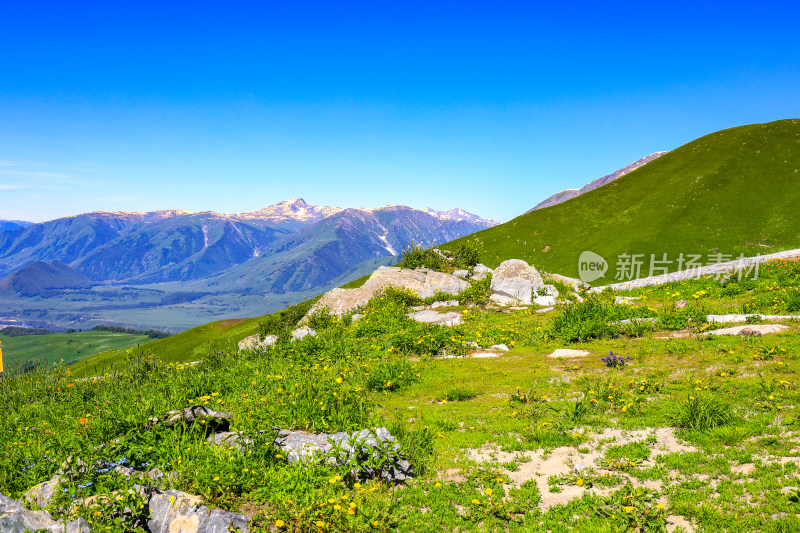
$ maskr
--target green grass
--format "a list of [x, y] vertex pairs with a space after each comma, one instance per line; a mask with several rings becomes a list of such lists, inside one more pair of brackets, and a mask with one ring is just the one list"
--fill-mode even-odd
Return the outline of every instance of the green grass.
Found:
[[[476, 307], [468, 310], [460, 327], [448, 328], [413, 323], [404, 317], [406, 295], [391, 291], [371, 301], [359, 322], [336, 319], [320, 322], [318, 335], [294, 343], [285, 341], [264, 352], [237, 352], [232, 342], [258, 330], [260, 319], [214, 324], [152, 343], [161, 350], [140, 351], [117, 363], [115, 374], [82, 381], [74, 366], [0, 380], [0, 399], [7, 415], [0, 419], [0, 492], [18, 498], [29, 486], [49, 478], [69, 454], [86, 462], [123, 458], [141, 471], [155, 464], [172, 475], [163, 484], [201, 496], [209, 505], [253, 514], [252, 531], [271, 531], [280, 520], [282, 531], [303, 530], [320, 521], [322, 531], [511, 531], [663, 531], [668, 519], [684, 519], [697, 531], [796, 531], [800, 504], [780, 489], [800, 485], [800, 327], [791, 320], [789, 333], [759, 338], [693, 336], [666, 341], [664, 329], [592, 337], [570, 344], [551, 333], [560, 317], [570, 317], [564, 309], [543, 315], [530, 310], [507, 313]], [[274, 426], [320, 431], [350, 430], [378, 425], [391, 428], [419, 475], [400, 490], [376, 481], [355, 480], [345, 467], [291, 465], [261, 438], [246, 452], [206, 445], [204, 431], [189, 429], [144, 431], [147, 419], [172, 409], [201, 403], [233, 413], [233, 429], [253, 436]], [[667, 313], [682, 292], [705, 309], [720, 309], [771, 296], [770, 302], [799, 284], [800, 262], [768, 265], [744, 295], [704, 279], [636, 292], [646, 298], [625, 309], [627, 313]], [[139, 482], [135, 479], [76, 470], [50, 509], [59, 516], [74, 498], [111, 494]], [[452, 354], [473, 341], [483, 346], [504, 342], [512, 350], [495, 359], [435, 359], [430, 356], [444, 350]], [[99, 530], [139, 531], [134, 524], [114, 517], [109, 504], [76, 510]], [[563, 360], [546, 357], [555, 349], [568, 346], [588, 350], [588, 357]], [[631, 360], [622, 368], [607, 368], [599, 359], [610, 351]], [[539, 462], [560, 461], [565, 467], [555, 474], [538, 476]], [[682, 447], [669, 451], [657, 435], [666, 430]], [[142, 504], [135, 496], [112, 504], [119, 510]], [[201, 362], [191, 367], [159, 360], [163, 356]], [[541, 505], [561, 496], [564, 501], [546, 508]], [[746, 474], [735, 469], [752, 463]]]
[[[619, 253], [644, 254], [646, 270], [651, 253], [675, 261], [679, 254], [701, 254], [703, 263], [711, 253], [752, 256], [800, 247], [800, 214], [796, 208], [800, 198], [800, 120], [794, 119], [739, 127], [716, 132], [686, 144], [605, 186], [558, 205], [528, 213], [503, 224], [446, 244], [440, 248], [454, 250], [459, 244], [479, 240], [483, 246], [483, 262], [492, 268], [509, 257], [523, 259], [547, 271], [577, 277], [579, 254], [585, 250], [595, 251], [609, 261], [609, 272], [595, 284], [611, 283], [616, 273], [615, 262]], [[677, 261], [670, 266], [677, 271]]]
[[197, 361], [213, 350], [232, 350], [241, 339], [259, 332], [259, 325], [262, 317], [244, 319], [232, 319], [209, 323], [163, 339], [154, 340], [142, 346], [134, 346], [102, 352], [84, 359], [73, 365], [72, 370], [76, 375], [87, 376], [99, 375], [111, 369], [113, 365], [122, 365], [126, 359], [151, 355], [167, 362], [188, 362]]
[[82, 360], [99, 353], [112, 351], [116, 353], [123, 350], [140, 345], [144, 346], [151, 340], [148, 336], [96, 331], [70, 333], [55, 333], [44, 335], [36, 335], [12, 337], [0, 336], [2, 344], [4, 366], [8, 369], [13, 369], [28, 362], [35, 364], [50, 364], [61, 361], [68, 362], [78, 360]]

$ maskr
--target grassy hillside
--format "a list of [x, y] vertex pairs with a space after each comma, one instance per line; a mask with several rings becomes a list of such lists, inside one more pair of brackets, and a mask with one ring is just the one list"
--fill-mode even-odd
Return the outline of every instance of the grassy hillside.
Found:
[[92, 355], [111, 350], [116, 351], [144, 344], [151, 340], [148, 336], [98, 331], [90, 331], [75, 333], [56, 333], [45, 335], [34, 335], [14, 337], [0, 336], [1, 347], [3, 351], [4, 368], [10, 369], [28, 362], [51, 364], [62, 360], [66, 362], [83, 359]]
[[[492, 267], [509, 258], [522, 258], [545, 270], [572, 276], [578, 275], [578, 257], [583, 250], [591, 250], [603, 256], [610, 264], [606, 279], [614, 277], [616, 259], [619, 254], [644, 254], [646, 270], [651, 254], [668, 254], [667, 260], [677, 260], [679, 254], [701, 254], [703, 264], [711, 253], [756, 255], [800, 247], [800, 212], [796, 209], [800, 199], [800, 120], [794, 119], [728, 129], [710, 134], [687, 144], [605, 186], [558, 205], [529, 213], [502, 224], [445, 245], [478, 239], [484, 244], [484, 263]], [[676, 261], [669, 270], [678, 270]]]

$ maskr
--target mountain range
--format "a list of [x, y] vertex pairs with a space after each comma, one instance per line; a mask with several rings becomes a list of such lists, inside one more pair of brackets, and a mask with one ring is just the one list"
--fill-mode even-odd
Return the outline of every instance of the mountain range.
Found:
[[[0, 279], [0, 300], [6, 309], [18, 309], [32, 321], [45, 325], [75, 325], [81, 307], [63, 302], [85, 301], [87, 320], [109, 320], [126, 325], [180, 328], [192, 325], [196, 321], [185, 317], [165, 324], [161, 315], [159, 324], [142, 323], [140, 319], [125, 322], [96, 308], [133, 309], [145, 307], [171, 308], [179, 316], [182, 304], [194, 303], [191, 313], [197, 313], [203, 298], [214, 301], [215, 315], [244, 311], [232, 294], [284, 296], [281, 304], [304, 296], [331, 283], [345, 282], [366, 269], [395, 262], [401, 251], [413, 242], [426, 246], [446, 242], [498, 223], [458, 209], [448, 211], [418, 210], [403, 206], [390, 206], [374, 209], [342, 208], [311, 205], [298, 198], [255, 211], [235, 214], [194, 213], [178, 210], [147, 212], [96, 212], [0, 231]], [[45, 297], [49, 301], [39, 302], [33, 313], [30, 298]], [[246, 308], [263, 313], [267, 307], [256, 309], [254, 300]]]

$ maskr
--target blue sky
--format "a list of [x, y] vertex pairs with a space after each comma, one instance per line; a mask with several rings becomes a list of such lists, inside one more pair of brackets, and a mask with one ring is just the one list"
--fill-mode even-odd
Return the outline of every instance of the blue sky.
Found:
[[745, 124], [800, 117], [800, 41], [795, 30], [800, 11], [792, 2], [728, 3], [590, 3], [584, 4], [379, 2], [277, 3], [41, 3], [6, 2], [0, 22], [0, 219], [44, 220], [96, 210], [149, 210], [173, 208], [239, 213], [298, 196], [311, 203], [369, 208], [392, 204], [448, 209], [457, 206], [504, 222], [561, 189], [579, 187], [654, 151], [671, 149], [712, 131]]

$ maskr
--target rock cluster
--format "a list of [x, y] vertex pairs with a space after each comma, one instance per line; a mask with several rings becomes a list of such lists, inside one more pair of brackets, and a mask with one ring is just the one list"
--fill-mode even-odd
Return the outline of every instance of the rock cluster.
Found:
[[[170, 477], [156, 468], [146, 473], [136, 471], [121, 464], [99, 461], [92, 465], [79, 460], [67, 459], [59, 472], [49, 480], [38, 484], [26, 492], [22, 501], [15, 501], [0, 493], [0, 533], [24, 533], [28, 531], [43, 531], [55, 533], [91, 533], [90, 526], [82, 519], [66, 522], [55, 521], [46, 511], [31, 511], [24, 506], [48, 507], [70, 470], [92, 470], [97, 474], [115, 471], [132, 478], [137, 483], [132, 490], [140, 495], [146, 504], [140, 513], [130, 509], [123, 511], [152, 533], [176, 532], [183, 533], [221, 533], [231, 531], [248, 532], [249, 516], [207, 507], [200, 497], [173, 489], [163, 490], [152, 485], [153, 480]], [[270, 443], [280, 449], [290, 462], [324, 461], [347, 467], [353, 476], [362, 480], [379, 477], [391, 483], [401, 483], [414, 476], [413, 467], [404, 457], [399, 444], [386, 428], [380, 427], [370, 430], [366, 429], [350, 433], [317, 434], [273, 428], [261, 434], [269, 435]], [[146, 428], [201, 424], [210, 434], [206, 442], [240, 449], [253, 445], [253, 440], [228, 430], [232, 414], [211, 410], [204, 406], [193, 406], [167, 412], [162, 416], [149, 419]], [[102, 505], [105, 496], [91, 496], [82, 500], [75, 500], [73, 505]]]
[[356, 308], [364, 305], [378, 292], [388, 287], [392, 287], [411, 290], [421, 298], [428, 298], [439, 292], [455, 295], [467, 288], [469, 283], [453, 275], [426, 269], [409, 269], [394, 267], [379, 267], [370, 277], [361, 288], [347, 289], [336, 288], [323, 295], [321, 299], [311, 308], [307, 316], [319, 311], [324, 308], [332, 314], [341, 316]]

